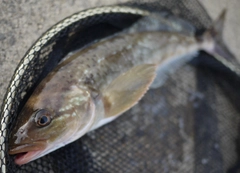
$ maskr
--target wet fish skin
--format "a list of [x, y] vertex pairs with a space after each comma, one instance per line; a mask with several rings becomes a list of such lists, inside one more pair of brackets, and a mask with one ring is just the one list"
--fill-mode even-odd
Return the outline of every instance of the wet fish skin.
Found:
[[203, 35], [202, 39], [197, 39], [190, 34], [185, 34], [181, 32], [176, 32], [171, 26], [171, 31], [162, 30], [158, 31], [125, 32], [102, 40], [72, 54], [61, 62], [37, 87], [27, 102], [19, 116], [10, 138], [10, 154], [16, 154], [15, 163], [21, 165], [38, 158], [67, 144], [76, 140], [91, 130], [95, 129], [111, 121], [136, 104], [143, 96], [153, 82], [156, 75], [156, 71], [164, 67], [169, 68], [168, 63], [179, 59], [187, 61], [194, 56], [185, 56], [194, 54], [200, 50], [205, 50], [211, 53], [214, 53], [215, 42], [208, 31]]

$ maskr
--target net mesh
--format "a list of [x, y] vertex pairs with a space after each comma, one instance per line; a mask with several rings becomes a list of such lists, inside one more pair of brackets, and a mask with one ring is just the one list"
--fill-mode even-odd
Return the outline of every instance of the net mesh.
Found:
[[[138, 104], [111, 123], [87, 134], [79, 140], [41, 158], [22, 166], [15, 165], [12, 158], [8, 154], [8, 137], [17, 115], [33, 90], [37, 85], [57, 64], [67, 53], [80, 48], [94, 40], [106, 37], [127, 27], [141, 17], [140, 13], [106, 11], [96, 10], [90, 13], [82, 12], [76, 14], [54, 26], [34, 44], [20, 63], [9, 85], [1, 111], [1, 131], [0, 166], [2, 172], [34, 172], [55, 173], [59, 172], [102, 173], [122, 172], [126, 173], [155, 172], [194, 172], [198, 173], [215, 172], [239, 172], [239, 127], [240, 95], [238, 91], [240, 84], [239, 77], [206, 53], [202, 52], [192, 61], [184, 65], [174, 73], [169, 75], [163, 86], [157, 89], [149, 90], [142, 100]], [[168, 11], [189, 21], [196, 27], [198, 33], [200, 33], [211, 24], [211, 20], [198, 2], [194, 0], [188, 1], [169, 0], [153, 1], [141, 0], [129, 2], [123, 5], [153, 11]]]

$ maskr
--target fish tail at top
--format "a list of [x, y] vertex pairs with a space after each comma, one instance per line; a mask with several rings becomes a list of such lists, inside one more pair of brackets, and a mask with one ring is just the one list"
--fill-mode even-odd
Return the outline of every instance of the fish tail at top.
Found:
[[210, 54], [216, 59], [229, 68], [236, 73], [240, 75], [240, 70], [239, 70], [233, 66], [231, 62], [237, 62], [236, 59], [236, 57], [230, 51], [226, 45], [223, 40], [223, 35], [224, 23], [226, 15], [227, 10], [225, 8], [214, 22], [212, 26], [204, 32], [202, 36], [199, 39], [199, 41], [203, 43], [203, 49]]

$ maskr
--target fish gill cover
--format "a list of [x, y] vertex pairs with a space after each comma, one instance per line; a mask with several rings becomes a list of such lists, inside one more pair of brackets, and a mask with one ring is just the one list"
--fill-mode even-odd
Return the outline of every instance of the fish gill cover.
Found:
[[114, 172], [194, 172], [198, 173], [207, 172], [237, 172], [239, 157], [239, 104], [240, 94], [238, 90], [240, 82], [237, 75], [205, 52], [201, 52], [194, 60], [184, 65], [175, 72], [169, 74], [163, 86], [159, 88], [149, 90], [142, 100], [135, 106], [119, 118], [109, 124], [89, 133], [75, 142], [28, 164], [20, 166], [14, 164], [13, 157], [8, 155], [8, 137], [14, 125], [16, 117], [33, 90], [39, 83], [58, 63], [68, 53], [84, 46], [93, 41], [113, 34], [126, 28], [142, 16], [142, 10], [152, 11], [162, 11], [182, 17], [192, 23], [196, 28], [198, 34], [211, 25], [211, 21], [205, 11], [197, 1], [180, 1], [176, 0], [162, 1], [141, 0], [128, 2], [124, 5], [130, 6], [129, 10], [123, 10], [119, 7], [104, 7], [83, 11], [75, 14], [56, 24], [38, 39], [29, 50], [19, 64], [13, 76], [1, 108], [1, 141], [0, 163], [2, 172], [75, 172], [84, 173], [97, 172], [101, 173]]

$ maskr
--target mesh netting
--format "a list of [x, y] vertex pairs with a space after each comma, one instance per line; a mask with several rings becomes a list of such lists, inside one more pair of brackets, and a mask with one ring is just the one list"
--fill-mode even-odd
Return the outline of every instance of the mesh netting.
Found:
[[[239, 127], [240, 95], [238, 91], [240, 84], [239, 77], [227, 68], [206, 53], [202, 52], [194, 60], [183, 66], [174, 73], [170, 74], [164, 85], [157, 89], [150, 90], [138, 104], [111, 123], [87, 134], [79, 140], [41, 158], [22, 166], [15, 165], [12, 158], [8, 154], [8, 137], [17, 115], [37, 84], [51, 71], [66, 54], [80, 48], [93, 41], [107, 36], [122, 30], [141, 17], [144, 12], [140, 9], [155, 11], [168, 11], [189, 21], [197, 28], [197, 33], [200, 33], [211, 24], [211, 20], [197, 1], [180, 1], [176, 0], [160, 1], [145, 1], [141, 0], [125, 4], [132, 7], [127, 10], [120, 10], [122, 7], [103, 7], [78, 13], [66, 19], [53, 27], [41, 37], [27, 53], [17, 68], [6, 94], [1, 111], [1, 158], [0, 163], [2, 172], [34, 172], [55, 173], [59, 172], [102, 173], [122, 172], [126, 173], [155, 172], [191, 172], [202, 173], [211, 172], [237, 172], [240, 166], [237, 164], [239, 160]], [[136, 6], [139, 10], [131, 9]]]

